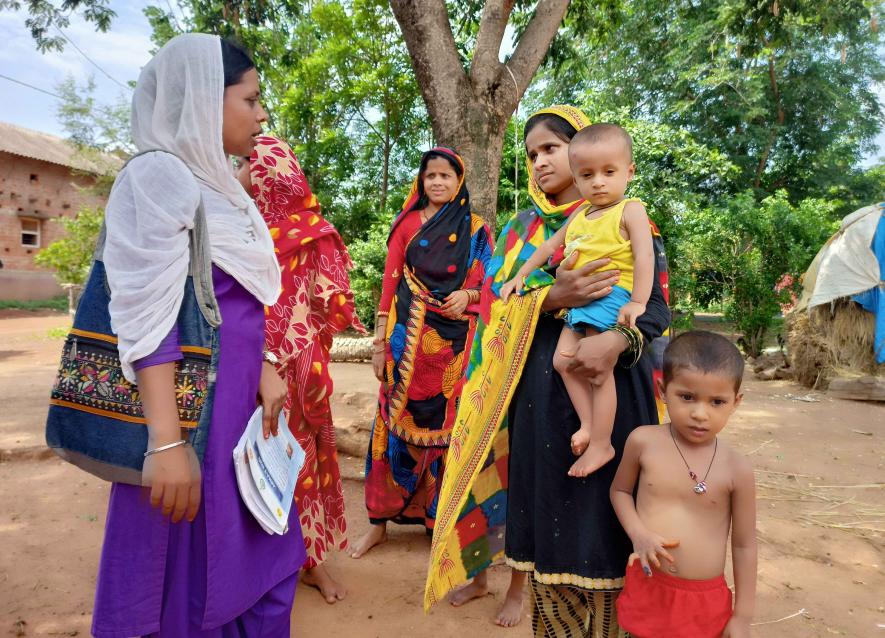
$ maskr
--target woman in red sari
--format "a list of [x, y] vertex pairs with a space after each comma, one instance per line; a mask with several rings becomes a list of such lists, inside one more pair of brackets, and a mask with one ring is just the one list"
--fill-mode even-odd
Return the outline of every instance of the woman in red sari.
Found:
[[259, 136], [248, 166], [250, 171], [240, 170], [241, 181], [251, 192], [272, 236], [282, 273], [282, 291], [277, 304], [266, 309], [266, 357], [276, 360], [279, 372], [287, 382], [289, 391], [285, 407], [289, 415], [289, 427], [307, 454], [295, 494], [307, 555], [302, 582], [318, 588], [328, 603], [343, 599], [346, 592], [343, 586], [332, 578], [323, 564], [328, 550], [344, 550], [347, 546], [343, 496], [329, 398], [334, 388], [328, 367], [333, 335], [350, 327], [365, 331], [356, 315], [348, 275], [352, 263], [338, 232], [321, 214], [319, 205], [308, 185], [295, 155], [286, 143], [269, 136]]
[[424, 525], [428, 532], [434, 527], [438, 496], [468, 353], [471, 333], [485, 271], [491, 255], [490, 231], [480, 216], [471, 213], [462, 160], [451, 148], [435, 147], [423, 155], [417, 177], [402, 210], [393, 223], [388, 240], [388, 252], [377, 321], [373, 369], [381, 384], [377, 411], [366, 463], [365, 501], [371, 525], [369, 530], [355, 545], [350, 556], [358, 558], [386, 539], [386, 522]]

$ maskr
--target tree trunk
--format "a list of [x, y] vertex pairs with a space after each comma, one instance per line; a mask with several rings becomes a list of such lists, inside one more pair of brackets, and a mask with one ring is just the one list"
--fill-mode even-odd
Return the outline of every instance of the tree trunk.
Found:
[[390, 0], [390, 4], [405, 39], [420, 90], [424, 99], [437, 143], [454, 148], [464, 158], [473, 209], [494, 228], [502, 149], [507, 123], [545, 55], [569, 5], [569, 0], [539, 0], [534, 14], [519, 40], [513, 54], [505, 65], [498, 60], [498, 54], [514, 2], [510, 0], [487, 0], [484, 6], [469, 73], [463, 68], [449, 22], [445, 0]]
[[783, 107], [776, 74], [776, 63], [773, 53], [768, 60], [769, 79], [776, 110], [776, 116], [777, 126], [772, 127], [767, 145], [763, 151], [758, 162], [753, 184], [755, 188], [759, 188], [761, 184], [762, 179], [770, 154], [777, 138], [778, 131], [783, 127], [785, 120], [785, 113]]
[[383, 150], [383, 157], [382, 178], [380, 202], [380, 207], [381, 211], [386, 211], [387, 198], [389, 186], [389, 175], [391, 146], [390, 123], [390, 113], [388, 108], [385, 114], [385, 122]]
[[509, 114], [498, 115], [478, 104], [465, 101], [463, 109], [460, 113], [460, 122], [450, 127], [445, 125], [447, 121], [438, 127], [434, 122], [434, 135], [437, 143], [454, 148], [464, 158], [468, 188], [470, 193], [472, 209], [484, 218], [491, 228], [494, 229], [497, 209], [497, 197], [503, 146]]

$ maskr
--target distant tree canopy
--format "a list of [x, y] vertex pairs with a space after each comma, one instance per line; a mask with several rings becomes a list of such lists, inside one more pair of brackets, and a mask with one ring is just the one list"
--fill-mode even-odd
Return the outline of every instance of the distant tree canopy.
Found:
[[[181, 31], [205, 31], [235, 37], [252, 50], [263, 81], [263, 98], [271, 115], [270, 129], [293, 145], [326, 212], [352, 247], [357, 267], [353, 278], [362, 317], [369, 320], [377, 296], [389, 222], [405, 196], [421, 152], [435, 141], [458, 147], [467, 159], [473, 200], [489, 221], [503, 221], [518, 208], [527, 207], [522, 124], [533, 109], [553, 103], [572, 103], [584, 108], [592, 120], [621, 122], [634, 137], [637, 173], [629, 194], [642, 197], [663, 233], [670, 258], [673, 296], [678, 309], [720, 308], [736, 320], [748, 351], [758, 350], [777, 305], [774, 285], [784, 273], [797, 279], [837, 219], [885, 194], [885, 166], [861, 167], [885, 121], [876, 90], [885, 80], [879, 24], [883, 11], [880, 0], [813, 1], [809, 0], [642, 0], [430, 0], [420, 3], [391, 0], [234, 1], [180, 0], [174, 4], [158, 2], [145, 10], [157, 47]], [[54, 31], [76, 11], [102, 31], [114, 26], [108, 0], [65, 0], [58, 8], [44, 0], [0, 1], [0, 7], [28, 6], [30, 28], [41, 51], [64, 46]], [[94, 125], [114, 113], [80, 99], [71, 84], [67, 119], [72, 136], [105, 138]], [[91, 130], [80, 130], [84, 109], [98, 112]], [[769, 233], [781, 233], [784, 239], [773, 242]], [[510, 117], [520, 99], [518, 117]]]
[[885, 82], [885, 73], [878, 24], [883, 4], [874, 0], [848, 0], [822, 3], [814, 0], [724, 0], [698, 3], [691, 0], [625, 1], [609, 15], [609, 29], [597, 40], [574, 37], [547, 58], [545, 97], [626, 109], [630, 116], [665, 123], [688, 132], [699, 142], [718, 149], [741, 170], [721, 186], [726, 194], [753, 188], [760, 198], [785, 189], [790, 198], [848, 196], [841, 188], [848, 175], [858, 175], [860, 159], [873, 150], [873, 141], [883, 125], [883, 108], [876, 95], [876, 85]]

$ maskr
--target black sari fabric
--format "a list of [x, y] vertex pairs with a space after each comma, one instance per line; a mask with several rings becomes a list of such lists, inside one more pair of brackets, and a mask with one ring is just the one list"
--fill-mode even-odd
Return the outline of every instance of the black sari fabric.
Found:
[[[653, 384], [651, 355], [647, 351], [634, 368], [615, 366], [614, 373], [618, 403], [612, 437], [616, 455], [613, 461], [585, 478], [572, 478], [566, 474], [576, 458], [570, 450], [570, 440], [580, 424], [562, 380], [553, 367], [552, 360], [564, 321], [542, 313], [521, 379], [509, 410], [510, 454], [505, 553], [509, 561], [520, 569], [532, 569], [540, 574], [542, 582], [571, 584], [588, 589], [612, 589], [620, 587], [632, 545], [619, 523], [610, 502], [609, 491], [628, 436], [637, 426], [658, 423]], [[648, 344], [669, 326], [670, 314], [656, 273], [646, 313], [636, 322]]]

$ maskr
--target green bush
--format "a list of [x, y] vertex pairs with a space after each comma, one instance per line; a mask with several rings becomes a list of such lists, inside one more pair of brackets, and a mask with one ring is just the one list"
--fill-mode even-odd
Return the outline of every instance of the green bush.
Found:
[[364, 239], [358, 239], [351, 242], [348, 247], [355, 268], [350, 272], [351, 286], [354, 293], [357, 313], [361, 320], [368, 329], [374, 329], [375, 318], [380, 298], [385, 262], [387, 255], [387, 238], [390, 226], [390, 221], [385, 219], [377, 222], [371, 227]]
[[63, 312], [68, 311], [68, 300], [67, 295], [62, 295], [44, 300], [31, 300], [27, 301], [7, 300], [0, 300], [0, 310], [12, 309], [33, 311], [38, 310], [53, 310]]
[[752, 191], [746, 191], [724, 201], [721, 205], [702, 209], [687, 218], [679, 250], [681, 258], [687, 259], [690, 272], [688, 291], [696, 301], [707, 303], [722, 302], [726, 321], [733, 322], [742, 335], [742, 344], [747, 355], [755, 356], [761, 353], [764, 337], [780, 309], [779, 304], [789, 302], [791, 293], [797, 292], [798, 282], [777, 292], [775, 287], [785, 274], [797, 282], [821, 246], [838, 227], [833, 203], [827, 200], [805, 199], [794, 206], [789, 202], [785, 190], [757, 202]]
[[74, 218], [61, 218], [52, 222], [62, 224], [65, 231], [65, 236], [49, 245], [35, 256], [35, 262], [39, 265], [53, 269], [56, 278], [60, 283], [84, 284], [91, 264], [97, 238], [101, 228], [104, 212], [102, 208], [83, 207]]

